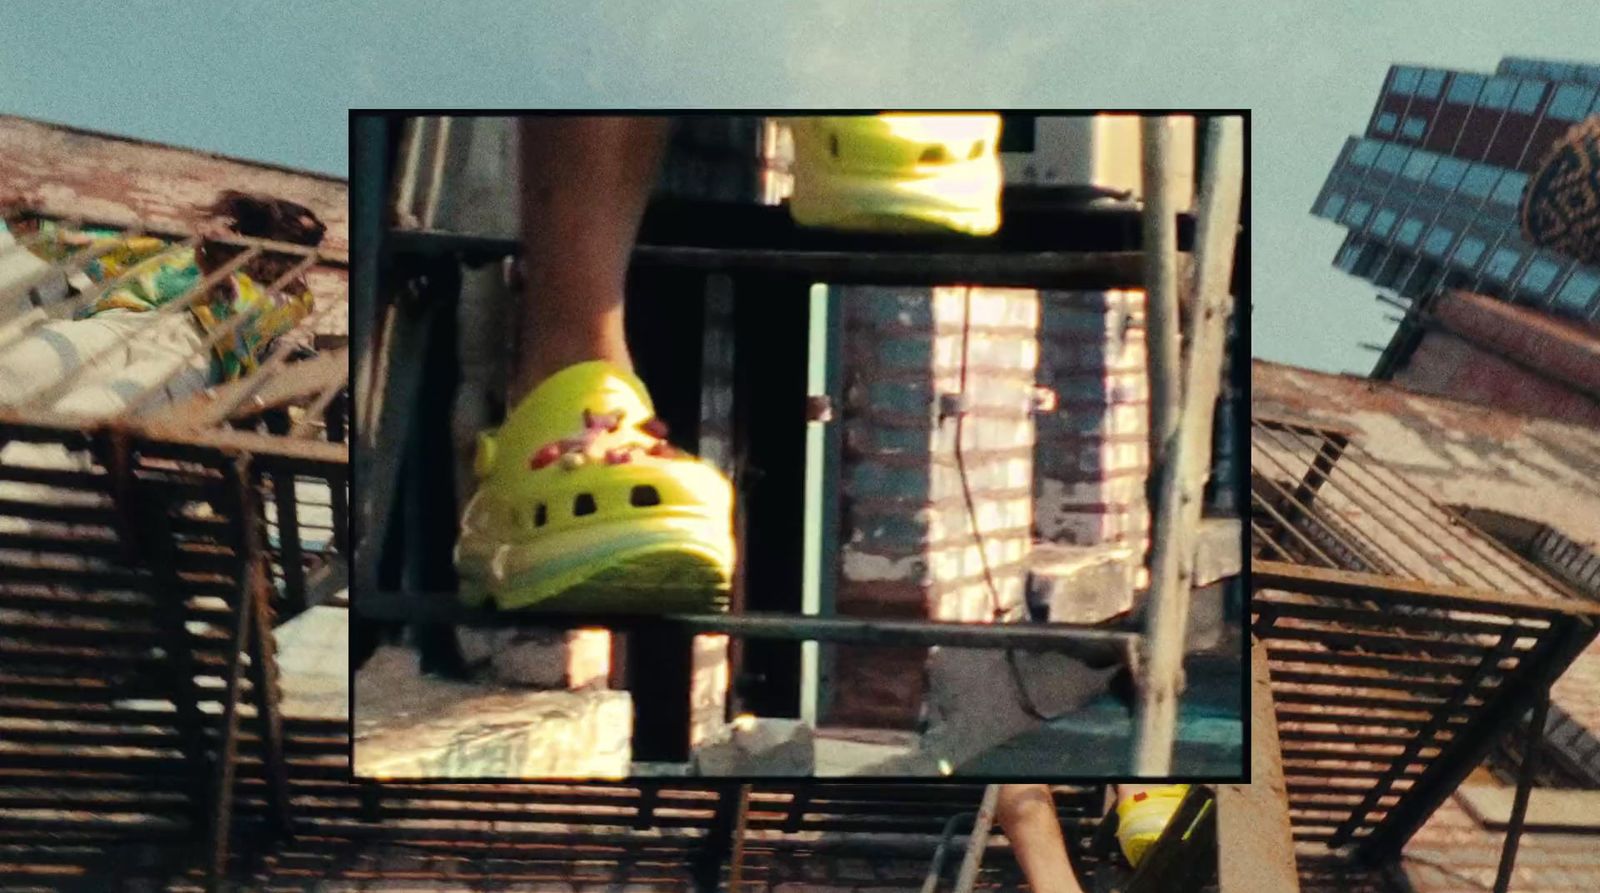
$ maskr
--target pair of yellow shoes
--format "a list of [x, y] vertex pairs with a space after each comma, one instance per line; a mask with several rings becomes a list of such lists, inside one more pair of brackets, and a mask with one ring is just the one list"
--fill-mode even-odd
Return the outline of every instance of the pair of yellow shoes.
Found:
[[[713, 467], [670, 447], [642, 382], [630, 373], [598, 360], [568, 367], [537, 386], [495, 432], [481, 435], [477, 460], [478, 489], [465, 511], [456, 557], [465, 602], [513, 609], [646, 613], [724, 610], [736, 554], [731, 529], [733, 494], [727, 479]], [[798, 119], [794, 124], [795, 178], [790, 214], [802, 225], [845, 230], [886, 231], [950, 231], [987, 236], [1000, 226], [999, 116], [990, 114], [885, 114], [873, 116]]]

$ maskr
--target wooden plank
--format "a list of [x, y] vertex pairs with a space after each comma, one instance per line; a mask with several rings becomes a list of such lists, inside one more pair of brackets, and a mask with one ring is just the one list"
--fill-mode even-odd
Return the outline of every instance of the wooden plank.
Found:
[[1218, 785], [1219, 889], [1223, 893], [1296, 893], [1299, 889], [1286, 788], [1275, 719], [1270, 676], [1263, 644], [1253, 640], [1251, 652], [1251, 783], [1246, 785]]

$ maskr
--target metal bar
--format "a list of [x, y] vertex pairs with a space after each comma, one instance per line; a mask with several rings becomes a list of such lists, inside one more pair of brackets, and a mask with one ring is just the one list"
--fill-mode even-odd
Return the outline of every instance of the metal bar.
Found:
[[[327, 265], [343, 267], [348, 265], [348, 253], [311, 246], [251, 237], [224, 231], [204, 235], [204, 241], [241, 248], [257, 248], [264, 252], [302, 256], [315, 254]], [[98, 215], [90, 216], [77, 215], [78, 228], [100, 228], [139, 232], [160, 238], [177, 239], [198, 238], [193, 231], [165, 226], [133, 216]], [[59, 213], [47, 204], [28, 216], [60, 220], [73, 215]]]
[[[1507, 571], [1506, 567], [1487, 544], [1465, 535], [1458, 528], [1467, 521], [1426, 496], [1421, 496], [1421, 502], [1406, 495], [1406, 475], [1399, 474], [1376, 458], [1370, 463], [1354, 462], [1348, 466], [1369, 476], [1378, 487], [1385, 487], [1388, 496], [1423, 516], [1437, 515], [1441, 526], [1451, 537], [1459, 540], [1500, 571]], [[1504, 581], [1495, 581], [1478, 569], [1474, 562], [1455, 551], [1437, 536], [1430, 536], [1419, 528], [1418, 532], [1450, 557], [1477, 571], [1478, 577], [1495, 588], [1504, 586]], [[1514, 560], [1510, 566], [1510, 575], [1513, 579], [1538, 573], [1536, 569], [1521, 560]], [[1389, 487], [1383, 482], [1376, 469], [1389, 472], [1390, 477], [1400, 483], [1400, 487]], [[1349, 475], [1350, 480], [1355, 480], [1354, 475]]]
[[1260, 559], [1251, 561], [1251, 583], [1254, 590], [1279, 590], [1306, 594], [1341, 597], [1370, 598], [1376, 593], [1426, 607], [1461, 610], [1482, 613], [1511, 613], [1555, 622], [1567, 616], [1600, 617], [1600, 604], [1576, 600], [1561, 602], [1546, 598], [1515, 593], [1500, 594], [1473, 588], [1352, 571], [1315, 568]]
[[[1494, 536], [1484, 531], [1461, 513], [1450, 511], [1450, 516], [1455, 523], [1451, 528], [1455, 534], [1486, 558], [1491, 554], [1497, 554], [1514, 568], [1522, 572], [1533, 576], [1552, 588], [1556, 593], [1564, 594], [1570, 591], [1568, 586], [1547, 572], [1535, 562], [1531, 562], [1516, 553]], [[1412, 482], [1372, 456], [1374, 467], [1385, 468], [1400, 484], [1400, 489], [1408, 490], [1431, 503], [1431, 499]], [[1471, 536], [1455, 528], [1464, 528]], [[1357, 451], [1366, 452], [1357, 445]]]
[[[290, 797], [282, 720], [279, 710], [280, 686], [273, 639], [270, 603], [271, 588], [265, 563], [264, 519], [253, 482], [249, 457], [241, 457], [234, 462], [234, 472], [237, 476], [237, 490], [241, 571], [251, 615], [250, 634], [248, 639], [250, 680], [256, 700], [256, 715], [261, 727], [263, 769], [268, 783], [269, 814], [275, 830], [286, 832], [291, 824]], [[282, 507], [280, 501], [280, 532], [283, 524]], [[290, 572], [285, 557], [285, 576]], [[304, 598], [302, 577], [300, 597]]]
[[[959, 284], [1045, 288], [1110, 289], [1143, 287], [1143, 260], [1141, 251], [1041, 251], [1009, 253], [929, 250], [879, 251], [820, 250], [796, 248], [724, 248], [640, 244], [634, 248], [632, 263], [637, 267], [670, 267], [721, 272], [763, 272], [808, 277], [834, 284]], [[424, 256], [457, 255], [504, 257], [516, 254], [518, 247], [514, 239], [468, 236], [437, 232], [397, 231], [388, 234], [388, 252]], [[1187, 255], [1179, 257], [1180, 276], [1190, 266]]]
[[1412, 834], [1482, 761], [1512, 718], [1521, 715], [1530, 699], [1541, 695], [1595, 637], [1597, 629], [1592, 620], [1572, 618], [1542, 642], [1538, 652], [1525, 659], [1516, 672], [1495, 690], [1493, 698], [1478, 712], [1474, 722], [1458, 736], [1447, 760], [1434, 760], [1416, 781], [1410, 794], [1389, 812], [1381, 826], [1361, 846], [1356, 856], [1367, 864], [1381, 864], [1398, 854]]
[[1529, 722], [1522, 764], [1519, 768], [1517, 785], [1493, 893], [1507, 893], [1512, 879], [1517, 853], [1524, 827], [1527, 809], [1537, 769], [1538, 748], [1543, 736], [1551, 700], [1549, 692], [1545, 691], [1536, 699]]
[[[189, 308], [207, 295], [219, 283], [260, 254], [260, 249], [251, 248], [244, 251], [193, 285], [181, 295], [149, 312], [170, 316], [174, 316]], [[122, 345], [111, 345], [84, 359], [57, 382], [16, 405], [26, 408], [52, 405], [69, 391], [77, 380], [90, 368], [98, 364], [100, 360]]]
[[[232, 317], [206, 335], [197, 349], [198, 355], [208, 357], [213, 350], [247, 322], [252, 321], [261, 314], [259, 308], [251, 308], [249, 312]], [[186, 366], [180, 365], [172, 370], [159, 381], [147, 387], [126, 404], [120, 415], [125, 416], [137, 415], [145, 405], [158, 396], [167, 394], [167, 387], [186, 370]], [[295, 278], [305, 273], [318, 259], [313, 255], [304, 259], [268, 286], [268, 292], [278, 292]]]
[[1170, 774], [1193, 573], [1192, 536], [1199, 523], [1205, 477], [1208, 472], [1216, 400], [1221, 386], [1222, 364], [1230, 299], [1229, 291], [1242, 199], [1243, 164], [1242, 121], [1236, 117], [1221, 117], [1207, 124], [1209, 151], [1196, 236], [1198, 266], [1193, 344], [1185, 364], [1180, 440], [1171, 448], [1176, 451], [1162, 468], [1160, 510], [1155, 527], [1144, 673], [1138, 702], [1134, 770], [1142, 776]]
[[[1268, 500], [1252, 490], [1251, 499], [1253, 506], [1258, 506], [1286, 531], [1290, 532], [1330, 568], [1339, 568], [1339, 563], [1326, 553], [1304, 534], [1283, 515], [1273, 508]], [[1294, 561], [1286, 551], [1281, 537], [1272, 537], [1251, 518], [1251, 529], [1253, 534], [1259, 534], [1263, 542], [1288, 560]], [[1267, 483], [1276, 486], [1274, 482]]]
[[752, 785], [746, 784], [740, 786], [732, 843], [732, 853], [730, 859], [729, 893], [737, 893], [742, 888], [748, 817]]
[[[1470, 586], [1474, 584], [1452, 572], [1447, 566], [1427, 560], [1429, 553], [1426, 547], [1408, 533], [1405, 524], [1398, 520], [1392, 523], [1388, 520], [1391, 512], [1385, 504], [1384, 498], [1348, 474], [1340, 481], [1328, 481], [1332, 488], [1351, 499], [1357, 508], [1363, 510], [1384, 528], [1393, 534], [1423, 561], [1425, 567], [1432, 567], [1460, 586]], [[1288, 444], [1269, 428], [1264, 429], [1269, 437], [1292, 452], [1296, 447]], [[1395, 559], [1398, 567], [1420, 579], [1426, 579], [1426, 574], [1416, 574], [1408, 565]], [[1371, 505], [1364, 505], [1361, 499], [1350, 487], [1358, 489], [1375, 503], [1376, 509]], [[1358, 526], [1342, 518], [1351, 529], [1359, 531]], [[1376, 545], [1376, 541], [1369, 535], [1361, 533], [1367, 541]], [[1494, 584], [1481, 574], [1477, 575], [1494, 589]], [[1394, 560], [1393, 554], [1380, 549], [1380, 553]], [[1297, 446], [1304, 446], [1303, 442], [1297, 441]]]
[[[287, 616], [296, 616], [306, 608], [306, 583], [304, 563], [301, 548], [295, 487], [297, 477], [292, 473], [277, 472], [269, 475], [272, 482], [286, 607]], [[267, 422], [270, 433], [282, 435], [287, 427], [286, 414], [271, 413]], [[247, 537], [254, 538], [257, 533], [246, 518], [244, 531]], [[252, 548], [265, 548], [265, 542], [252, 542]]]
[[[82, 270], [88, 263], [110, 253], [120, 245], [116, 239], [97, 239], [67, 257], [50, 265], [49, 269], [36, 272], [23, 280], [0, 291], [0, 304], [10, 303], [18, 297], [31, 291], [48, 280], [54, 274], [60, 274], [64, 277]], [[142, 234], [142, 228], [137, 226], [121, 234], [126, 238], [135, 237]], [[35, 238], [30, 238], [29, 242], [37, 242]]]
[[[1382, 563], [1370, 561], [1375, 557], [1388, 562], [1389, 566], [1381, 570], [1391, 573], [1402, 571], [1409, 575], [1416, 576], [1403, 561], [1382, 546], [1373, 538], [1347, 522], [1349, 533], [1359, 537], [1359, 542], [1351, 541], [1320, 512], [1310, 511], [1303, 513], [1303, 519], [1311, 520], [1340, 546], [1350, 551], [1356, 558], [1369, 563]], [[1270, 450], [1263, 447], [1259, 452], [1252, 451], [1252, 466], [1254, 471], [1265, 464], [1270, 464], [1272, 468], [1292, 476], [1292, 471]], [[1264, 473], [1255, 477], [1287, 500], [1292, 498], [1285, 486]], [[1337, 562], [1331, 566], [1339, 567]]]
[[997, 807], [1000, 786], [992, 784], [986, 787], [973, 827], [954, 889], [954, 893], [973, 893], [982, 865], [983, 856], [988, 846]]
[[[1174, 145], [1173, 120], [1168, 116], [1153, 116], [1142, 119], [1142, 179], [1144, 198], [1142, 222], [1143, 271], [1146, 295], [1146, 333], [1150, 396], [1149, 466], [1154, 476], [1169, 458], [1169, 447], [1177, 435], [1181, 388], [1180, 348], [1181, 342], [1177, 269], [1177, 228], [1172, 159]], [[1159, 505], [1150, 505], [1151, 514], [1159, 513]]]
[[[251, 575], [247, 573], [241, 575], [235, 596], [236, 602], [231, 644], [227, 654], [227, 665], [224, 671], [225, 694], [213, 773], [211, 813], [208, 831], [208, 860], [206, 871], [208, 889], [219, 893], [225, 888], [230, 836], [232, 827], [234, 786], [238, 760], [239, 711], [243, 669], [242, 658], [247, 649], [255, 613], [252, 608], [254, 597]], [[246, 486], [249, 479], [250, 461], [247, 455], [236, 460], [235, 468], [242, 480], [240, 486]], [[233, 510], [237, 517], [242, 514], [244, 507], [235, 495]], [[249, 543], [240, 543], [241, 553], [249, 554]]]
[[[158, 534], [149, 541], [152, 547], [149, 559], [156, 578], [161, 583], [149, 590], [156, 602], [156, 621], [166, 633], [167, 659], [161, 663], [167, 671], [177, 726], [182, 739], [181, 747], [189, 774], [189, 792], [192, 816], [198, 826], [205, 818], [205, 804], [209, 799], [205, 784], [203, 719], [198, 704], [195, 656], [189, 642], [183, 581], [178, 575], [176, 542], [168, 529], [166, 508], [156, 493], [145, 499], [143, 488], [136, 486], [123, 491], [120, 512], [138, 519], [141, 526]], [[131, 444], [124, 440], [112, 446], [119, 449], [131, 449]]]
[[1291, 506], [1297, 508], [1303, 506], [1306, 511], [1313, 510], [1313, 502], [1321, 487], [1328, 479], [1333, 467], [1343, 454], [1349, 438], [1338, 434], [1326, 434], [1322, 439], [1316, 450], [1315, 456], [1291, 497]]
[[938, 884], [942, 876], [947, 856], [956, 827], [960, 821], [975, 819], [975, 814], [960, 813], [952, 816], [945, 823], [921, 889], [921, 893], [937, 893]]
[[[1295, 560], [1283, 547], [1273, 540], [1263, 528], [1253, 520], [1250, 521], [1250, 529], [1252, 536], [1252, 541], [1260, 541], [1277, 553], [1277, 558], [1291, 562]], [[1252, 493], [1252, 500], [1257, 501], [1256, 497]]]
[[583, 615], [485, 611], [464, 607], [449, 593], [372, 593], [353, 599], [358, 613], [371, 619], [398, 622], [438, 622], [485, 627], [607, 627], [614, 630], [649, 629], [664, 633], [717, 634], [792, 641], [819, 641], [871, 645], [945, 645], [955, 647], [1003, 647], [1034, 651], [1072, 651], [1081, 646], [1123, 649], [1138, 640], [1138, 633], [1083, 624], [1047, 623], [999, 624], [822, 617], [768, 613], [684, 615]]

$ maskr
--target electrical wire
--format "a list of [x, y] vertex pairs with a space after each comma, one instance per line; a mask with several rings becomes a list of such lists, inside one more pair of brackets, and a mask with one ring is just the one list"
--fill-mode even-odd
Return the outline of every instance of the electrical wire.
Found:
[[[963, 445], [964, 422], [967, 412], [965, 404], [968, 375], [972, 287], [964, 286], [959, 394], [963, 404], [956, 413], [954, 454], [972, 535], [978, 550], [983, 577], [990, 597], [992, 622], [1010, 620], [1011, 611], [1004, 607], [988, 558], [986, 544], [977, 513], [966, 466]], [[1014, 649], [1007, 648], [1005, 652], [1006, 664], [1022, 710], [1031, 718], [1047, 722], [1057, 717], [1048, 716], [1039, 709], [1026, 688]]]

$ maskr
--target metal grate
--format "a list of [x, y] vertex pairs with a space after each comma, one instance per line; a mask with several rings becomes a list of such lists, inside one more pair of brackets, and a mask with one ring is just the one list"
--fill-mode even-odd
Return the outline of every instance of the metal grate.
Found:
[[1255, 633], [1267, 647], [1295, 837], [1378, 860], [1394, 856], [1405, 841], [1596, 634], [1600, 611], [1424, 493], [1399, 472], [1378, 462], [1343, 432], [1259, 416], [1252, 423], [1252, 578]]
[[[345, 254], [297, 245], [225, 235], [208, 235], [206, 240], [246, 249], [223, 269], [231, 270], [262, 254], [299, 259], [268, 288], [281, 288], [298, 278], [305, 278], [318, 302], [312, 316], [272, 347], [250, 374], [176, 401], [165, 390], [178, 370], [133, 397], [115, 417], [95, 419], [96, 424], [160, 438], [180, 432], [217, 445], [243, 445], [240, 434], [252, 433], [286, 441], [338, 445], [340, 449], [304, 451], [337, 464], [348, 442], [349, 360], [346, 335], [342, 317], [347, 311], [342, 285], [348, 265]], [[272, 577], [280, 594], [278, 612], [285, 617], [326, 599], [344, 583], [340, 556], [346, 552], [350, 497], [347, 474], [274, 474], [262, 477], [258, 499], [263, 504]], [[79, 271], [107, 249], [91, 245], [44, 269], [0, 284], [0, 305], [25, 308], [9, 318], [0, 318], [0, 349], [15, 343], [46, 322], [68, 318], [129, 277], [126, 273], [99, 284], [84, 283]], [[29, 210], [16, 218], [160, 237], [169, 241], [169, 251], [194, 247], [201, 239], [195, 234], [161, 230], [136, 220], [93, 220]], [[79, 423], [55, 416], [49, 408], [80, 379], [83, 371], [107, 348], [56, 385], [25, 400], [0, 407], [0, 418], [14, 422], [48, 422], [65, 429]], [[154, 313], [183, 314], [223, 274], [220, 270]], [[193, 357], [205, 356], [235, 331], [242, 316], [216, 329], [195, 346]], [[25, 236], [13, 250], [25, 249], [31, 239]]]
[[[337, 336], [312, 339], [316, 316], [293, 335], [280, 340], [253, 373], [175, 403], [159, 385], [136, 394], [116, 417], [70, 418], [52, 410], [74, 379], [0, 409], [0, 723], [0, 886], [16, 878], [73, 882], [176, 871], [200, 883], [216, 880], [227, 862], [234, 812], [256, 810], [275, 828], [288, 827], [289, 777], [319, 748], [348, 749], [345, 731], [281, 719], [272, 623], [342, 588], [349, 496], [345, 414], [349, 362]], [[0, 284], [9, 308], [0, 343], [13, 343], [50, 319], [68, 319], [107, 286], [71, 280], [99, 248], [89, 247], [53, 266]], [[269, 252], [295, 255], [315, 294], [319, 277], [342, 278], [344, 259], [302, 247], [247, 239], [218, 238], [245, 248], [242, 259]], [[194, 234], [156, 232], [140, 222], [67, 221], [165, 237], [176, 247], [197, 244]], [[186, 295], [154, 313], [178, 313], [212, 284], [208, 276]], [[342, 290], [319, 313], [343, 314]], [[225, 330], [195, 348], [197, 357], [209, 351]], [[237, 786], [257, 799], [236, 801], [229, 793]]]

